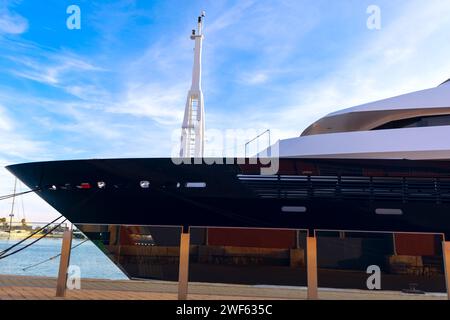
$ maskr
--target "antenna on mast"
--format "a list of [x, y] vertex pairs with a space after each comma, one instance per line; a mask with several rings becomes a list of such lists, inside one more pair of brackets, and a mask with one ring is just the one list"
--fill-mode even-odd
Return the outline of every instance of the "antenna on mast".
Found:
[[204, 151], [204, 133], [205, 129], [204, 118], [204, 111], [203, 94], [201, 88], [201, 60], [202, 52], [203, 30], [203, 19], [205, 16], [205, 11], [202, 11], [198, 18], [198, 27], [197, 31], [193, 28], [190, 39], [195, 41], [194, 54], [194, 61], [192, 73], [192, 80], [191, 87], [188, 93], [182, 127], [181, 139], [180, 156], [184, 158], [193, 157], [203, 157]]

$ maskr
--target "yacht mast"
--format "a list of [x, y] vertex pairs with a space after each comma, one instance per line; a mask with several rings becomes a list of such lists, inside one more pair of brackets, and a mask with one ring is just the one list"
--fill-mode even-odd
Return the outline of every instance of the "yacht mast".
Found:
[[206, 16], [204, 10], [198, 18], [198, 30], [192, 30], [191, 39], [195, 41], [194, 56], [194, 61], [192, 75], [192, 82], [191, 87], [188, 93], [182, 127], [181, 140], [180, 157], [203, 157], [204, 149], [204, 132], [205, 128], [204, 119], [204, 111], [203, 94], [201, 88], [201, 61], [203, 34], [202, 30], [203, 18]]
[[17, 178], [15, 178], [14, 187], [13, 195], [12, 199], [11, 210], [9, 215], [10, 219], [9, 229], [9, 233], [8, 240], [11, 236], [12, 228], [13, 219], [14, 215], [15, 199], [17, 183]]

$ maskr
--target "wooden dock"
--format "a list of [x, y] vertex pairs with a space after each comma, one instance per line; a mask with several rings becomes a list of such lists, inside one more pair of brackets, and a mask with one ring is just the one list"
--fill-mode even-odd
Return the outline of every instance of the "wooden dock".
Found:
[[[58, 300], [62, 299], [77, 300], [176, 300], [178, 296], [178, 284], [174, 282], [152, 281], [81, 279], [81, 290], [67, 290], [66, 298], [55, 298], [57, 278], [5, 275], [0, 275], [0, 300]], [[188, 300], [262, 300], [287, 299], [302, 300], [307, 298], [307, 288], [234, 285], [215, 284], [189, 283], [189, 291]], [[327, 289], [319, 289], [319, 299], [327, 300], [331, 299], [344, 300], [446, 300], [446, 294], [440, 293], [421, 295], [412, 295], [399, 292]]]

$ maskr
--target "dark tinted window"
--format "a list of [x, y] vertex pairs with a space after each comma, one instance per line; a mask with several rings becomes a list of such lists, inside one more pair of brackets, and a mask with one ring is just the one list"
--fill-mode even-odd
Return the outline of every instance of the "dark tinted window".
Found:
[[441, 126], [450, 125], [450, 115], [439, 115], [437, 116], [427, 116], [398, 120], [390, 122], [375, 128], [373, 130], [393, 129], [402, 128], [424, 127], [437, 126]]

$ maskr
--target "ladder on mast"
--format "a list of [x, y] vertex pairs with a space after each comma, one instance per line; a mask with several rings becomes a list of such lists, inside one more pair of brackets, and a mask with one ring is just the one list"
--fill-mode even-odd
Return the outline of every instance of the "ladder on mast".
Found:
[[201, 88], [201, 61], [203, 34], [202, 29], [204, 14], [204, 10], [198, 18], [198, 30], [193, 30], [190, 38], [195, 41], [194, 56], [194, 61], [192, 75], [192, 82], [191, 87], [188, 93], [182, 127], [180, 153], [180, 157], [186, 158], [199, 157], [203, 157], [204, 149], [204, 113], [203, 94]]

